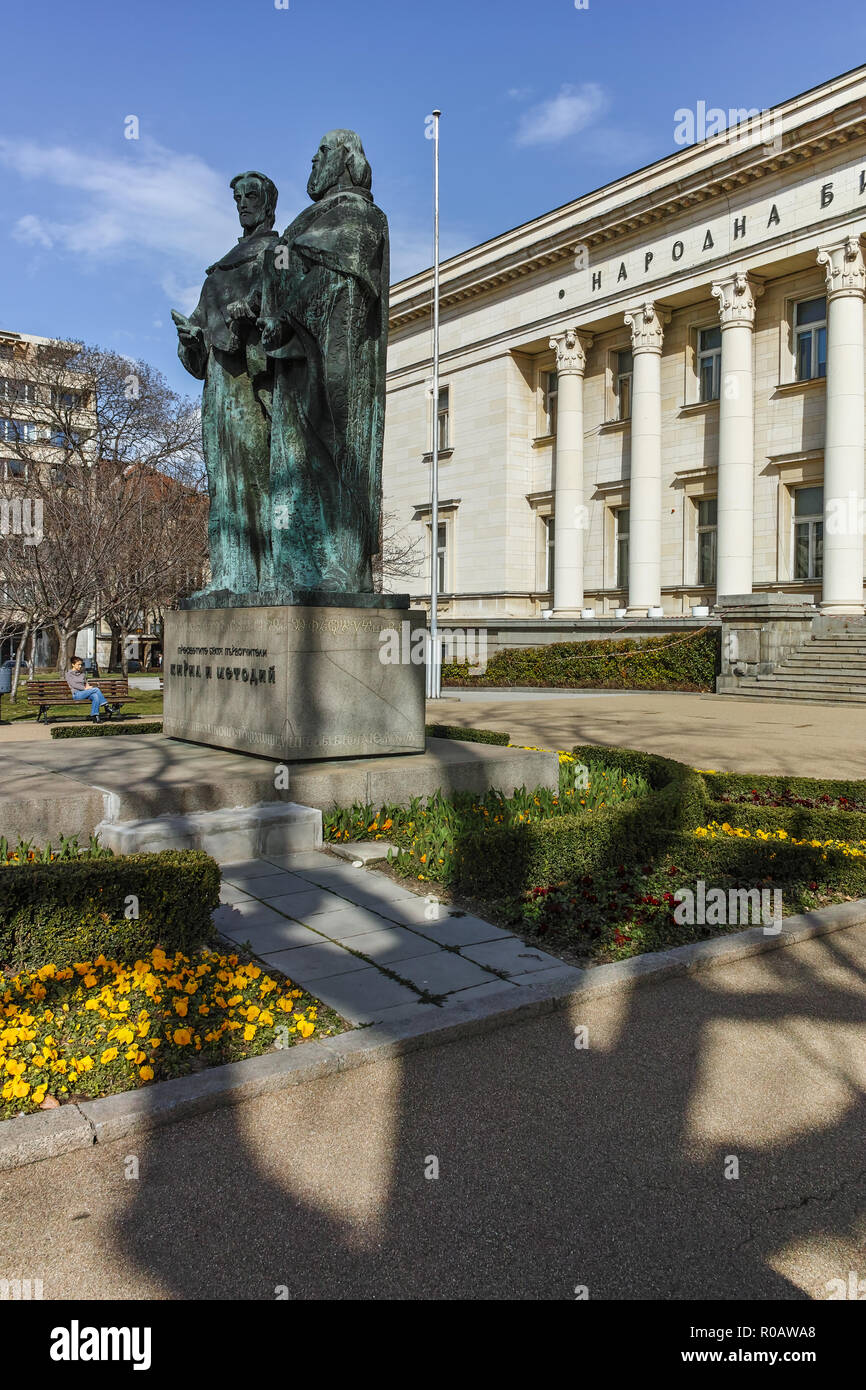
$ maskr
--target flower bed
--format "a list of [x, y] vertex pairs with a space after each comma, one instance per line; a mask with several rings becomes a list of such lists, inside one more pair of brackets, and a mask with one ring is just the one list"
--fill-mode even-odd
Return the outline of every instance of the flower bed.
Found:
[[314, 1038], [331, 1035], [344, 1027], [339, 1017], [283, 976], [272, 976], [252, 961], [206, 949], [188, 955], [154, 949], [127, 967], [102, 955], [61, 968], [51, 964], [0, 979], [0, 1116], [5, 1118], [60, 1103], [108, 1095]]
[[560, 783], [558, 793], [542, 788], [531, 791], [522, 789], [507, 798], [494, 790], [482, 796], [471, 793], [413, 799], [407, 807], [391, 805], [378, 808], [358, 805], [323, 813], [324, 840], [338, 843], [370, 838], [391, 840], [399, 848], [391, 860], [398, 872], [424, 882], [432, 877], [450, 883], [455, 877], [463, 843], [470, 837], [487, 835], [495, 829], [544, 824], [577, 814], [585, 817], [598, 808], [643, 800], [649, 786], [640, 774], [628, 774], [616, 767], [598, 768], [594, 774], [570, 752], [560, 754]]
[[[699, 771], [669, 759], [630, 750], [580, 747], [560, 756], [562, 784], [559, 795], [535, 793], [487, 804], [486, 798], [441, 798], [364, 816], [372, 808], [354, 808], [331, 817], [331, 838], [367, 838], [372, 834], [396, 840], [400, 850], [391, 863], [399, 873], [428, 882], [431, 891], [519, 932], [543, 938], [546, 949], [589, 961], [615, 959], [738, 930], [756, 920], [677, 920], [678, 892], [695, 892], [699, 883], [723, 896], [780, 895], [782, 916], [866, 895], [866, 817], [844, 806], [866, 803], [866, 783], [744, 777]], [[743, 794], [744, 788], [763, 789], [781, 804], [731, 803], [722, 797]], [[790, 804], [780, 795], [783, 785], [791, 787], [798, 801]], [[584, 792], [574, 781], [578, 770], [589, 783]]]

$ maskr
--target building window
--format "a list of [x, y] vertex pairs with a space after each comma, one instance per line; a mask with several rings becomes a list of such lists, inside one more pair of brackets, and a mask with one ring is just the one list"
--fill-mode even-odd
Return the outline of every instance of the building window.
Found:
[[36, 442], [38, 438], [38, 428], [36, 423], [0, 417], [0, 441], [11, 442]]
[[61, 428], [51, 430], [47, 441], [53, 446], [70, 450], [79, 446], [81, 442], [82, 436], [76, 431], [68, 431]]
[[440, 387], [438, 397], [436, 427], [437, 431], [438, 447], [440, 451], [448, 449], [450, 445], [450, 387]]
[[556, 371], [544, 372], [544, 401], [545, 423], [545, 434], [552, 436], [556, 434], [557, 426], [558, 376]]
[[0, 399], [11, 401], [20, 401], [32, 404], [36, 402], [36, 388], [34, 383], [28, 382], [6, 377], [0, 377]]
[[699, 401], [704, 402], [718, 400], [720, 395], [721, 369], [721, 326], [699, 330], [697, 360], [699, 384]]
[[697, 505], [697, 583], [705, 587], [714, 587], [716, 582], [717, 524], [717, 498], [698, 500]]
[[29, 473], [29, 465], [25, 460], [7, 458], [0, 461], [0, 477], [7, 481], [20, 480], [26, 480]]
[[795, 308], [796, 377], [800, 382], [826, 376], [827, 331], [827, 306], [825, 296], [798, 303]]
[[53, 387], [51, 392], [52, 406], [56, 409], [81, 409], [86, 401], [84, 395], [80, 392], [65, 390]]
[[544, 518], [545, 532], [545, 560], [544, 591], [553, 594], [555, 567], [555, 519], [552, 515]]
[[616, 409], [616, 419], [623, 421], [631, 418], [632, 402], [633, 354], [629, 349], [615, 353], [616, 381], [615, 387]]
[[[438, 522], [438, 540], [436, 553], [437, 565], [436, 571], [437, 577], [437, 592], [441, 594], [447, 591], [448, 558], [447, 551], [447, 524], [443, 522]], [[428, 536], [432, 537], [432, 524], [428, 523]]]
[[823, 486], [796, 488], [794, 498], [794, 578], [799, 579], [817, 579], [823, 577]]
[[617, 589], [627, 589], [628, 585], [629, 561], [629, 508], [625, 507], [615, 510], [616, 585]]

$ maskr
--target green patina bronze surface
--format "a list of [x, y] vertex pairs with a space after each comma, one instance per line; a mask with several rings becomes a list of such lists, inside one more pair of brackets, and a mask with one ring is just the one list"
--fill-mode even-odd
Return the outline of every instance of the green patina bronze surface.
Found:
[[211, 584], [184, 606], [217, 606], [309, 602], [311, 593], [362, 603], [373, 590], [371, 560], [379, 545], [387, 335], [389, 260], [387, 220], [370, 196], [371, 171], [357, 134], [338, 129], [325, 136], [314, 158], [307, 191], [313, 201], [279, 238], [273, 230], [276, 188], [257, 172], [240, 175], [232, 183], [244, 232], [236, 248], [210, 268], [198, 307], [188, 320], [175, 313], [181, 361], [193, 375], [203, 380], [203, 437], [210, 492]]

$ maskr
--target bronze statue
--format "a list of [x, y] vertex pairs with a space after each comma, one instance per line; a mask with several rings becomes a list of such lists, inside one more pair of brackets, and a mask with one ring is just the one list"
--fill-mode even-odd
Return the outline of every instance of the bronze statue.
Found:
[[172, 310], [179, 337], [178, 354], [187, 371], [204, 382], [202, 405], [202, 433], [210, 496], [209, 539], [211, 578], [208, 587], [192, 599], [204, 606], [231, 604], [233, 597], [272, 589], [269, 456], [272, 370], [263, 351], [257, 321], [260, 312], [263, 262], [278, 238], [273, 228], [278, 192], [272, 180], [254, 170], [237, 175], [231, 184], [243, 232], [236, 246], [209, 268], [197, 307], [189, 318]]
[[357, 133], [337, 128], [324, 137], [314, 157], [307, 190], [313, 202], [293, 222], [266, 257], [260, 325], [262, 346], [274, 363], [271, 481], [273, 571], [277, 589], [344, 594], [372, 592], [371, 556], [378, 550], [384, 417], [389, 275], [388, 220], [372, 200], [370, 167]]

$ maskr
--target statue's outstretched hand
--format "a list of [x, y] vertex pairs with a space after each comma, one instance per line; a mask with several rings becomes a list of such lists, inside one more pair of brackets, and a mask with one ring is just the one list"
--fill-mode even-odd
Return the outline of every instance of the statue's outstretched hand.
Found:
[[188, 318], [177, 311], [171, 310], [171, 316], [176, 326], [179, 338], [185, 344], [190, 344], [202, 337], [202, 330], [198, 327], [190, 322]]

